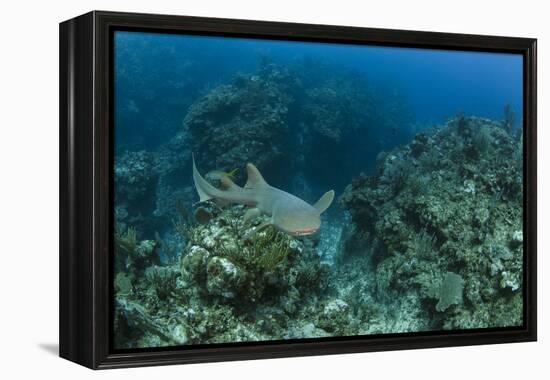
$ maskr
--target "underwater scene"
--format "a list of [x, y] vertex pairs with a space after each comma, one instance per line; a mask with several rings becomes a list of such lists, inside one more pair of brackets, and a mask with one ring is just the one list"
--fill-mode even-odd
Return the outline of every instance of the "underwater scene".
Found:
[[116, 31], [114, 35], [114, 133], [113, 348], [127, 349], [438, 331], [522, 326], [523, 320], [523, 210], [522, 55], [458, 51]]

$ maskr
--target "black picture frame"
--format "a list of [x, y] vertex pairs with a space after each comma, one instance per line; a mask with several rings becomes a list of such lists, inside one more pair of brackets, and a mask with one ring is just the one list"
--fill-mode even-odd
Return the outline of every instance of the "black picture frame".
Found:
[[[60, 24], [60, 308], [60, 356], [93, 369], [314, 355], [468, 345], [535, 341], [537, 336], [536, 253], [536, 39], [394, 30], [227, 19], [93, 11]], [[311, 339], [275, 342], [197, 346], [117, 352], [112, 349], [111, 326], [113, 309], [111, 300], [113, 207], [112, 86], [112, 35], [114, 30], [158, 31], [165, 33], [180, 33], [326, 42], [476, 51], [517, 53], [523, 55], [524, 193], [524, 323], [522, 327], [459, 331]]]

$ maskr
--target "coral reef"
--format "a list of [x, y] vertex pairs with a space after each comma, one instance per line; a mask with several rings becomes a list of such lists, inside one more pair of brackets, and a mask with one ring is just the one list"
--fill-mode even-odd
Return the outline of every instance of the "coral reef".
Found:
[[[231, 83], [218, 86], [212, 89], [190, 107], [182, 125], [192, 139], [192, 148], [200, 167], [229, 170], [241, 166], [244, 162], [253, 161], [261, 171], [270, 171], [274, 185], [286, 181], [290, 175], [294, 177], [304, 175], [311, 184], [318, 185], [344, 187], [351, 175], [357, 171], [360, 164], [357, 160], [347, 159], [353, 156], [373, 157], [379, 151], [390, 144], [382, 138], [383, 130], [393, 130], [391, 144], [398, 143], [409, 136], [396, 126], [409, 123], [411, 117], [398, 91], [384, 91], [384, 97], [377, 95], [381, 90], [370, 85], [363, 76], [356, 73], [336, 71], [329, 65], [300, 62], [293, 66], [281, 66], [264, 58], [256, 72], [235, 75]], [[335, 159], [342, 163], [339, 175], [326, 178], [326, 168], [334, 165]], [[379, 128], [367, 128], [374, 124]], [[293, 160], [283, 159], [290, 156]]]
[[[151, 265], [145, 269], [135, 265], [126, 265], [116, 274], [117, 308], [116, 316], [120, 342], [126, 347], [158, 346], [179, 344], [231, 342], [249, 340], [282, 339], [292, 337], [291, 330], [302, 333], [296, 324], [303, 324], [312, 308], [317, 307], [315, 302], [327, 289], [326, 277], [328, 266], [323, 264], [315, 252], [312, 242], [296, 240], [271, 228], [256, 232], [257, 225], [243, 225], [242, 218], [244, 211], [241, 207], [236, 206], [221, 212], [205, 224], [181, 225], [175, 227], [188, 241], [179, 261], [169, 265]], [[126, 245], [130, 246], [133, 257], [145, 242], [136, 242], [132, 230], [118, 238], [121, 242], [117, 246], [117, 255], [126, 252]]]
[[[403, 299], [403, 294], [411, 294], [417, 305], [429, 311], [427, 329], [451, 329], [514, 326], [522, 324], [522, 264], [523, 252], [521, 243], [522, 219], [522, 179], [521, 164], [508, 158], [521, 155], [521, 142], [511, 136], [503, 125], [486, 119], [458, 115], [444, 126], [418, 134], [410, 144], [379, 155], [377, 174], [371, 177], [363, 176], [356, 177], [339, 200], [351, 214], [353, 225], [343, 257], [366, 256], [375, 269], [377, 293], [383, 295], [393, 294]], [[382, 244], [376, 252], [367, 251], [355, 252], [352, 247], [366, 247]]]
[[157, 242], [153, 240], [143, 240], [139, 241], [136, 230], [132, 227], [128, 227], [126, 231], [121, 230], [122, 226], [118, 225], [115, 230], [115, 271], [125, 271], [132, 274], [141, 275], [147, 266], [157, 263], [158, 259], [156, 252]]
[[[172, 240], [140, 240], [140, 234], [132, 227], [120, 226], [115, 235], [115, 329], [117, 345], [126, 348], [390, 333], [451, 329], [515, 326], [522, 323], [522, 268], [521, 165], [504, 157], [520, 157], [521, 142], [510, 135], [500, 122], [459, 115], [442, 126], [420, 132], [410, 143], [379, 155], [374, 176], [357, 176], [338, 200], [349, 213], [348, 217], [325, 220], [320, 236], [302, 239], [293, 238], [272, 228], [258, 229], [262, 219], [244, 223], [244, 206], [234, 206], [221, 209], [209, 202], [197, 204], [192, 212], [179, 203], [169, 234]], [[168, 261], [159, 260], [159, 250], [169, 245], [174, 252]]]
[[296, 78], [284, 67], [265, 61], [254, 74], [236, 74], [231, 84], [222, 85], [213, 89], [191, 106], [183, 122], [184, 128], [193, 138], [192, 147], [199, 166], [230, 170], [237, 167], [242, 167], [243, 163], [252, 161], [262, 170], [271, 172], [273, 176], [282, 175], [281, 163], [284, 157], [290, 154], [290, 131], [288, 120], [292, 99], [292, 93]]
[[[117, 137], [126, 143], [116, 147], [114, 172], [115, 222], [114, 248], [115, 346], [129, 348], [409, 332], [433, 330], [515, 326], [522, 323], [523, 234], [522, 229], [522, 142], [511, 106], [505, 106], [503, 120], [496, 121], [459, 114], [443, 125], [428, 128], [410, 124], [412, 117], [399, 91], [370, 83], [365, 76], [307, 59], [286, 65], [276, 64], [264, 55], [255, 71], [226, 75], [227, 81], [213, 81], [201, 90], [190, 78], [199, 71], [195, 62], [169, 51], [160, 52], [178, 59], [158, 69], [143, 83], [127, 83], [147, 53], [131, 53], [130, 46], [122, 46], [121, 53], [131, 63], [117, 73], [125, 89], [116, 119]], [[322, 189], [335, 188], [343, 211], [333, 207], [324, 216], [319, 235], [298, 239], [271, 228], [261, 228], [261, 217], [245, 224], [243, 206], [220, 207], [210, 202], [195, 203], [197, 199], [191, 176], [191, 153], [201, 169], [236, 171], [236, 183], [243, 183], [245, 163], [254, 162], [262, 172], [269, 173], [269, 183], [307, 200]], [[161, 92], [172, 100], [156, 108], [155, 94]], [[132, 138], [133, 123], [141, 124], [139, 137]], [[169, 83], [155, 82], [156, 77], [174, 75]], [[169, 93], [177, 89], [185, 95]]]
[[144, 220], [144, 215], [148, 215], [152, 213], [155, 201], [155, 184], [157, 177], [154, 167], [154, 156], [149, 152], [142, 150], [134, 152], [128, 151], [118, 157], [115, 163], [114, 173], [115, 183], [114, 187], [115, 191], [116, 215], [118, 223], [126, 223], [129, 225], [140, 225]]
[[[521, 60], [503, 54], [505, 71], [483, 78], [486, 55], [473, 54], [465, 60], [432, 59], [442, 53], [387, 47], [324, 44], [160, 33], [130, 33], [120, 30], [113, 35], [113, 194], [114, 218], [112, 280], [114, 319], [114, 347], [123, 349], [468, 329], [521, 326], [523, 313], [523, 158], [521, 84]], [[204, 201], [204, 183], [194, 188], [193, 160], [213, 187], [229, 188], [226, 174], [244, 190], [232, 192], [231, 203]], [[311, 203], [330, 188], [338, 200], [321, 215], [322, 223], [317, 231], [317, 216], [292, 205], [292, 195]], [[273, 188], [245, 185], [247, 162], [255, 164]], [[497, 115], [495, 121], [459, 113], [444, 122], [444, 116], [462, 106], [481, 115]], [[266, 215], [250, 218], [257, 202]]]

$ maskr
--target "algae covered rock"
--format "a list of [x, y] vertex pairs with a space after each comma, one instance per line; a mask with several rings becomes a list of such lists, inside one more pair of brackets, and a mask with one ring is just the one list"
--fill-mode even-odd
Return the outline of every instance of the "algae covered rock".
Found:
[[207, 271], [207, 289], [209, 294], [220, 296], [226, 298], [234, 298], [238, 289], [245, 281], [244, 273], [227, 258], [219, 257], [214, 257], [208, 262]]
[[256, 226], [243, 224], [241, 207], [234, 207], [224, 211], [206, 224], [193, 227], [193, 240], [182, 255], [181, 262], [183, 280], [189, 279], [195, 282], [192, 286], [198, 286], [204, 294], [221, 297], [227, 301], [234, 299], [241, 304], [254, 303], [259, 301], [276, 300], [297, 286], [307, 291], [316, 291], [319, 286], [321, 274], [324, 270], [319, 258], [311, 249], [307, 249], [302, 242], [293, 238], [270, 227], [261, 231], [256, 231]]
[[196, 283], [202, 284], [206, 279], [206, 273], [210, 253], [204, 248], [196, 245], [192, 245], [188, 251], [187, 254], [182, 257], [181, 264], [182, 275], [183, 277]]
[[377, 172], [372, 177], [360, 176], [354, 179], [340, 198], [340, 204], [350, 212], [353, 224], [352, 233], [347, 239], [354, 244], [344, 244], [344, 248], [382, 244], [377, 254], [368, 253], [376, 268], [377, 294], [380, 298], [402, 297], [406, 293], [419, 299], [429, 313], [430, 329], [447, 328], [497, 327], [521, 324], [522, 312], [521, 289], [523, 251], [521, 242], [522, 210], [521, 167], [509, 157], [521, 157], [521, 145], [515, 137], [503, 130], [501, 124], [487, 119], [459, 115], [444, 125], [421, 133], [409, 144], [379, 155]]
[[151, 287], [155, 290], [156, 294], [159, 299], [164, 300], [170, 297], [176, 288], [176, 284], [179, 273], [175, 268], [171, 267], [153, 265], [149, 267], [145, 270], [145, 276]]
[[157, 242], [153, 240], [139, 240], [137, 232], [135, 228], [129, 226], [125, 231], [118, 226], [116, 227], [114, 236], [115, 244], [115, 271], [125, 271], [134, 275], [141, 275], [147, 266], [158, 263], [157, 248]]
[[154, 177], [156, 173], [154, 170], [153, 156], [150, 152], [142, 150], [133, 152], [129, 151], [117, 158], [115, 169], [115, 176], [116, 180], [115, 187], [116, 196], [119, 203], [131, 202], [128, 206], [141, 208], [144, 204], [150, 203], [148, 198], [152, 196], [152, 192], [154, 184]]
[[245, 163], [253, 161], [261, 170], [270, 171], [276, 181], [277, 173], [282, 174], [281, 164], [285, 155], [291, 154], [289, 145], [290, 131], [288, 122], [292, 91], [291, 87], [295, 85], [295, 79], [287, 69], [266, 61], [255, 74], [238, 74], [232, 84], [225, 84], [213, 89], [191, 106], [183, 122], [184, 128], [193, 136], [193, 149], [195, 153], [198, 166], [216, 169], [230, 170], [240, 167]]
[[114, 195], [116, 200], [117, 210], [117, 222], [129, 226], [144, 227], [147, 223], [147, 218], [142, 215], [150, 215], [154, 209], [155, 201], [155, 189], [158, 176], [154, 166], [154, 155], [150, 152], [143, 150], [139, 151], [128, 151], [118, 157], [115, 162], [114, 173], [115, 180], [114, 185]]
[[[245, 210], [238, 205], [221, 210], [204, 224], [174, 225], [176, 232], [185, 235], [187, 245], [180, 254], [179, 260], [166, 264], [157, 263], [144, 267], [140, 273], [132, 272], [131, 276], [124, 274], [117, 275], [117, 326], [120, 326], [118, 340], [126, 343], [124, 347], [140, 347], [146, 344], [165, 346], [176, 344], [213, 343], [275, 339], [284, 339], [291, 329], [295, 335], [305, 334], [297, 326], [308, 326], [319, 299], [327, 294], [328, 269], [315, 251], [315, 241], [295, 239], [270, 227], [258, 231], [256, 224], [245, 224], [242, 219]], [[146, 252], [151, 243], [137, 240], [137, 234], [132, 230], [122, 243], [135, 251]], [[328, 307], [325, 326], [335, 332], [333, 324], [340, 323], [337, 315], [346, 315]], [[306, 330], [323, 337], [329, 333], [318, 327]]]
[[344, 328], [348, 327], [350, 319], [350, 306], [344, 300], [340, 299], [332, 299], [326, 303], [319, 317], [318, 322], [319, 326], [329, 332], [340, 331]]

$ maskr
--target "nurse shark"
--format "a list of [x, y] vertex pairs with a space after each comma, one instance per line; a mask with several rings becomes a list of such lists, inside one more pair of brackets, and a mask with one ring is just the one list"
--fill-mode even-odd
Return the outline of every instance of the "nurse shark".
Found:
[[320, 228], [321, 222], [320, 215], [331, 205], [335, 194], [333, 190], [326, 192], [315, 204], [311, 205], [303, 200], [287, 192], [269, 185], [264, 179], [258, 169], [251, 162], [246, 165], [248, 179], [244, 187], [237, 186], [228, 176], [223, 176], [219, 179], [222, 188], [216, 188], [203, 178], [198, 171], [193, 156], [193, 180], [201, 202], [213, 199], [217, 204], [241, 204], [249, 207], [244, 216], [245, 222], [253, 219], [262, 215], [270, 216], [270, 220], [262, 225], [257, 229], [272, 225], [281, 231], [293, 236], [304, 236], [314, 234]]

